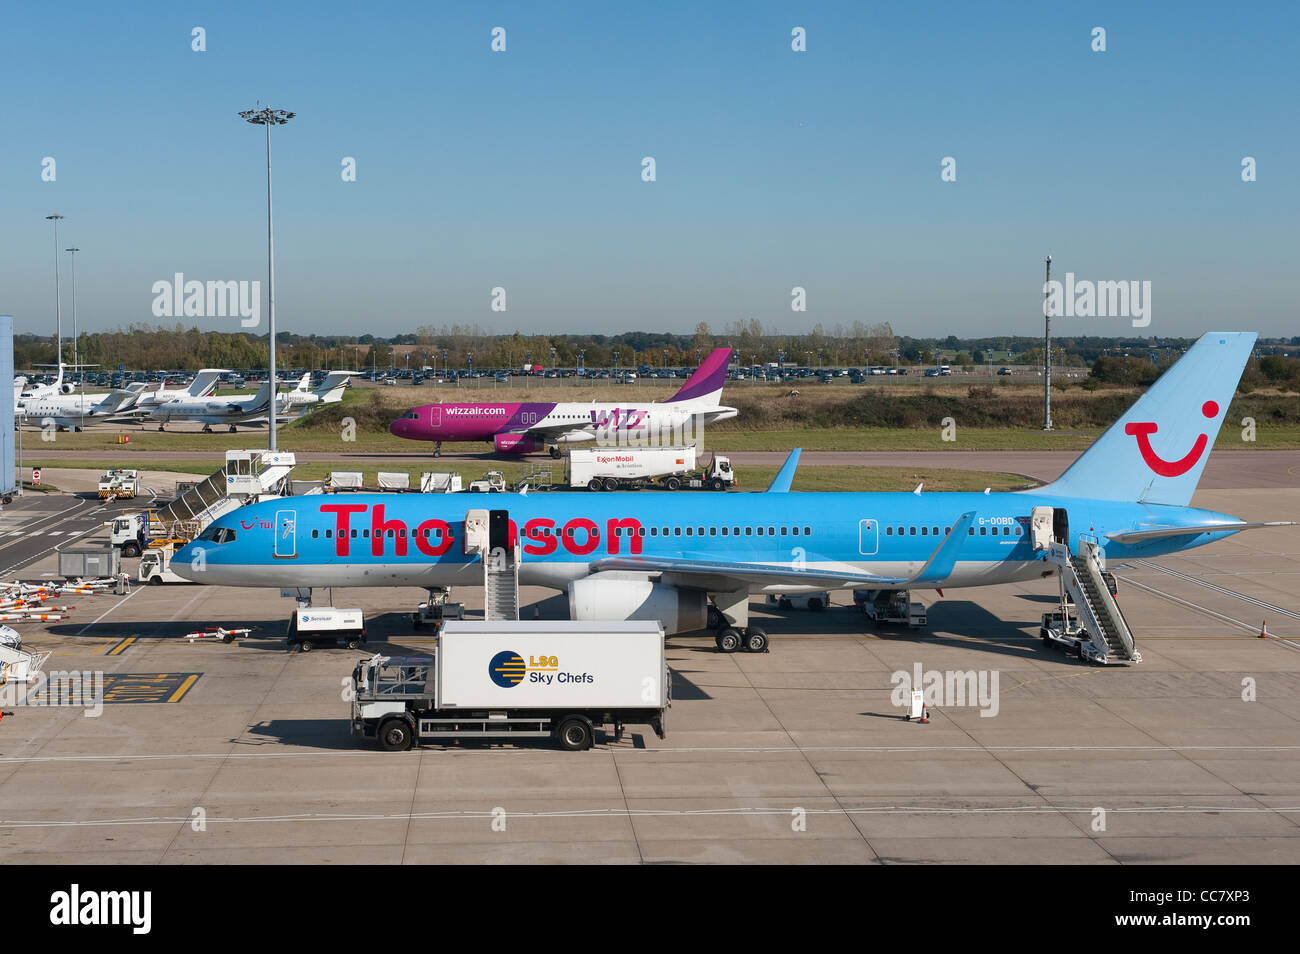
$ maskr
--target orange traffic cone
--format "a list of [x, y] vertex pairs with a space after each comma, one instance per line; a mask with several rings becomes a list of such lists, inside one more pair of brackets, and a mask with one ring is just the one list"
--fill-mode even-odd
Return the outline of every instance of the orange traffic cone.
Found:
[[1266, 619], [1262, 623], [1261, 631], [1257, 638], [1263, 639], [1267, 638], [1271, 635], [1267, 633], [1267, 628]]
[[920, 724], [929, 724], [928, 710], [927, 706], [923, 705], [922, 711], [922, 715], [919, 721]]

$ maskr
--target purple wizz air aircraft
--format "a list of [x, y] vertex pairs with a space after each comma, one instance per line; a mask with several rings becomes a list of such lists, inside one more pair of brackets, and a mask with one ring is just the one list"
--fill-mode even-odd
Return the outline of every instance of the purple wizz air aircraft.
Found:
[[411, 410], [390, 425], [390, 432], [401, 438], [436, 442], [434, 456], [440, 456], [442, 442], [492, 441], [499, 453], [525, 454], [548, 448], [558, 458], [561, 446], [595, 442], [603, 444], [651, 444], [692, 443], [686, 436], [702, 425], [736, 417], [737, 409], [720, 405], [731, 348], [718, 348], [711, 353], [680, 389], [665, 403], [445, 403], [424, 405]]

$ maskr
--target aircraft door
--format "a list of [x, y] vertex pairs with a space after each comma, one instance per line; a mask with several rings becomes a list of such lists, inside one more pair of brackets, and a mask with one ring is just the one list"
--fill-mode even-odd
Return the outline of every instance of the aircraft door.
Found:
[[1032, 508], [1031, 515], [1031, 538], [1034, 551], [1045, 551], [1049, 549], [1052, 538], [1053, 520], [1054, 509], [1050, 507], [1041, 506]]
[[509, 526], [509, 514], [507, 510], [501, 509], [489, 510], [488, 534], [489, 538], [489, 551], [500, 549], [504, 552], [508, 553], [512, 552], [514, 542], [510, 539]]
[[1068, 523], [1068, 515], [1066, 510], [1059, 508], [1053, 510], [1053, 537], [1055, 541], [1063, 544], [1068, 547], [1070, 542], [1070, 537]]
[[874, 555], [878, 553], [879, 541], [879, 521], [869, 518], [859, 520], [859, 551], [861, 555]]
[[278, 559], [289, 559], [297, 557], [296, 548], [296, 512], [292, 510], [278, 510], [276, 514], [275, 527], [274, 556]]
[[430, 412], [430, 425], [434, 428], [442, 427], [442, 408], [440, 404], [431, 405]]

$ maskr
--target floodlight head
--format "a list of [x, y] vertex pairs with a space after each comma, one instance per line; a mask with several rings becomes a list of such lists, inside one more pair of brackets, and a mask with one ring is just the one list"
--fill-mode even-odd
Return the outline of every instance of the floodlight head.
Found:
[[267, 107], [262, 107], [256, 109], [241, 111], [239, 115], [251, 124], [266, 125], [280, 125], [285, 124], [291, 119], [295, 118], [296, 113]]
[[65, 218], [62, 214], [52, 214], [45, 217], [48, 220], [61, 220]]

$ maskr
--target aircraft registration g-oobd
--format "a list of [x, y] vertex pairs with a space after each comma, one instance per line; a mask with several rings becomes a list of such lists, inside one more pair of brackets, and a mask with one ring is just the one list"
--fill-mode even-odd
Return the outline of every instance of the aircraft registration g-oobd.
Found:
[[[766, 492], [717, 495], [547, 493], [492, 496], [492, 505], [508, 512], [509, 542], [520, 547], [519, 582], [569, 590], [571, 616], [577, 619], [659, 619], [671, 633], [704, 627], [709, 601], [742, 635], [748, 626], [748, 600], [756, 592], [801, 593], [837, 588], [952, 588], [1031, 580], [1058, 572], [1031, 540], [1031, 518], [1050, 509], [1052, 536], [1078, 554], [1081, 539], [1102, 544], [1109, 559], [1158, 556], [1203, 545], [1260, 524], [1188, 506], [1256, 337], [1251, 333], [1207, 333], [1055, 482], [1034, 490], [1011, 493], [838, 493], [790, 492], [798, 454], [795, 450]], [[481, 557], [464, 553], [466, 510], [484, 506], [485, 498], [470, 493], [287, 497], [250, 505], [220, 518], [176, 555], [171, 568], [197, 582], [246, 586], [423, 586], [481, 585]]]
[[716, 348], [675, 394], [664, 403], [453, 403], [431, 404], [414, 408], [390, 425], [390, 432], [401, 438], [436, 442], [434, 456], [439, 456], [443, 442], [493, 441], [497, 452], [523, 454], [544, 450], [552, 444], [552, 456], [559, 456], [559, 446], [586, 442], [682, 444], [681, 432], [696, 423], [709, 424], [737, 416], [736, 409], [720, 405], [731, 349]]

